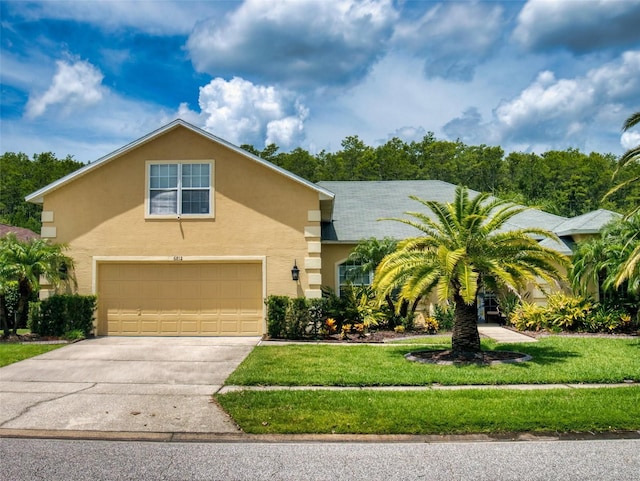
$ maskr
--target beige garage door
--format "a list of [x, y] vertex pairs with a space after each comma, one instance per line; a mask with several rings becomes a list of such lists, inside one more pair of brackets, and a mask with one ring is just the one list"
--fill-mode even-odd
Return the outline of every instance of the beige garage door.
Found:
[[186, 336], [211, 336], [262, 335], [263, 313], [261, 263], [197, 263], [181, 262], [168, 264], [128, 263], [103, 263], [98, 265], [98, 296], [99, 302], [98, 335]]

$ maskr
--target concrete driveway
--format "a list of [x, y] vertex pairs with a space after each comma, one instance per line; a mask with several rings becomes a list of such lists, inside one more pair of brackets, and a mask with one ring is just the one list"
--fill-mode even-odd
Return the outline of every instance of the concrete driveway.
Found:
[[211, 395], [221, 387], [227, 377], [244, 359], [258, 342], [259, 338], [218, 337], [214, 338], [148, 338], [105, 337], [82, 341], [24, 361], [0, 368], [0, 433], [18, 430], [183, 433], [238, 433], [237, 425], [211, 400]]

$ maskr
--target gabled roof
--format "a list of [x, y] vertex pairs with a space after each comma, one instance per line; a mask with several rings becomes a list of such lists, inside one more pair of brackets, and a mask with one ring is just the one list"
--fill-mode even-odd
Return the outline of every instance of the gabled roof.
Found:
[[[428, 214], [427, 210], [420, 204], [408, 197], [413, 195], [425, 200], [431, 200], [445, 203], [454, 201], [457, 186], [443, 181], [435, 180], [417, 180], [413, 181], [322, 181], [319, 185], [335, 193], [333, 223], [323, 224], [322, 241], [353, 243], [372, 237], [380, 239], [387, 237], [398, 239], [419, 235], [420, 231], [403, 223], [394, 221], [378, 221], [382, 218], [403, 218], [412, 219], [404, 213], [410, 211]], [[568, 219], [536, 209], [529, 209], [514, 216], [505, 229], [541, 228], [550, 230]], [[478, 191], [468, 190], [472, 197], [478, 195]]]
[[[57, 189], [117, 158], [139, 147], [172, 130], [180, 127], [185, 128], [214, 142], [222, 145], [237, 153], [285, 176], [317, 192], [324, 204], [330, 204], [335, 195], [330, 191], [250, 153], [224, 140], [181, 119], [177, 119], [172, 122], [160, 128], [81, 168], [25, 197], [26, 201], [38, 204], [43, 203], [43, 197]], [[323, 217], [330, 218], [330, 205], [323, 205]]]
[[28, 241], [33, 239], [41, 238], [38, 234], [34, 232], [29, 229], [5, 224], [0, 224], [0, 238], [4, 238], [11, 233], [15, 234], [17, 239], [23, 241]]
[[569, 219], [557, 226], [554, 230], [558, 236], [569, 236], [579, 234], [596, 234], [600, 232], [605, 225], [614, 220], [623, 217], [619, 214], [605, 209], [598, 209]]

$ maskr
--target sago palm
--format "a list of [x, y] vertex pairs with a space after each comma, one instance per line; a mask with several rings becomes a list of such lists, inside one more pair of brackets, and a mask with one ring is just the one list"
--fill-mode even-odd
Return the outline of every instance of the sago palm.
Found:
[[483, 285], [495, 291], [503, 287], [519, 293], [530, 283], [542, 288], [544, 284], [563, 279], [562, 268], [568, 266], [568, 259], [558, 252], [540, 245], [533, 236], [554, 239], [555, 235], [545, 230], [537, 228], [506, 230], [508, 220], [527, 209], [482, 193], [471, 199], [467, 188], [457, 187], [454, 203], [443, 203], [410, 197], [429, 209], [431, 215], [419, 212], [406, 212], [415, 219], [389, 219], [410, 225], [422, 231], [425, 235], [400, 241], [397, 250], [381, 261], [374, 277], [374, 286], [382, 296], [399, 287], [401, 298], [409, 300], [435, 291], [440, 301], [453, 300], [455, 311], [452, 345], [454, 353], [478, 353], [481, 349], [477, 327], [477, 295]]

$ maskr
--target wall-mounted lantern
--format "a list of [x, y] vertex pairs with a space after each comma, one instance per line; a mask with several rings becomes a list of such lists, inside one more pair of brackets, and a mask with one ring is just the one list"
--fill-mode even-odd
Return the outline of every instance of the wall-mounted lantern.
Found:
[[299, 279], [299, 273], [300, 271], [297, 265], [297, 263], [294, 259], [294, 265], [291, 271], [292, 280], [294, 281], [298, 281]]

